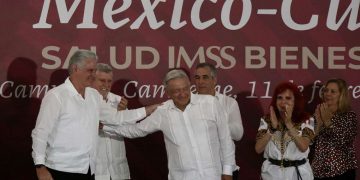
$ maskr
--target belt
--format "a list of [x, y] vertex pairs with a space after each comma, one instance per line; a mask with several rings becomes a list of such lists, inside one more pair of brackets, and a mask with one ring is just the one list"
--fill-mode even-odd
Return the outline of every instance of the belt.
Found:
[[305, 158], [301, 160], [287, 160], [281, 159], [283, 160], [278, 160], [270, 158], [267, 159], [271, 162], [271, 164], [277, 165], [281, 167], [295, 167], [298, 178], [298, 180], [302, 180], [302, 178], [299, 171], [298, 166], [305, 164], [308, 161]]

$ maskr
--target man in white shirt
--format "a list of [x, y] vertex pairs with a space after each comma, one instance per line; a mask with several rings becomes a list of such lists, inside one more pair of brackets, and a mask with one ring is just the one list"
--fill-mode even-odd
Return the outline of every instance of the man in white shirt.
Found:
[[[126, 156], [126, 152], [124, 140], [123, 136], [114, 135], [107, 133], [106, 134], [103, 130], [99, 130], [99, 135], [96, 164], [95, 180], [115, 180], [130, 179], [130, 174]], [[127, 105], [127, 100], [124, 98], [110, 92], [112, 86], [113, 80], [113, 74], [111, 66], [107, 64], [101, 63], [97, 63], [96, 68], [95, 79], [92, 85], [93, 88], [97, 89], [107, 103], [119, 110], [125, 110]]]
[[[241, 140], [244, 131], [243, 128], [242, 121], [238, 104], [236, 100], [232, 98], [222, 94], [216, 92], [215, 88], [217, 84], [217, 71], [214, 65], [207, 63], [201, 63], [196, 66], [195, 77], [194, 75], [196, 88], [198, 94], [203, 94], [215, 96], [219, 101], [219, 102], [224, 109], [226, 114], [228, 115], [228, 125], [230, 129], [230, 133], [233, 140], [237, 141]], [[239, 167], [237, 166], [234, 170], [233, 176], [234, 180], [237, 179]]]
[[150, 116], [136, 125], [122, 126], [115, 129], [104, 127], [104, 131], [113, 132], [131, 138], [145, 136], [156, 131], [163, 131], [168, 158], [168, 167], [169, 169], [168, 180], [221, 180], [219, 179], [228, 180], [232, 179], [232, 171], [235, 165], [233, 142], [231, 139], [225, 113], [218, 102], [213, 96], [192, 94], [190, 91], [190, 82], [188, 77], [184, 71], [176, 69], [167, 73], [164, 82], [165, 89], [167, 94], [171, 99], [165, 102]]
[[151, 106], [134, 110], [119, 111], [107, 104], [97, 90], [89, 87], [94, 80], [95, 68], [97, 57], [95, 53], [85, 50], [77, 50], [71, 58], [69, 64], [69, 76], [63, 84], [51, 90], [44, 96], [37, 119], [35, 129], [32, 131], [33, 149], [32, 155], [36, 169], [38, 179], [43, 180], [59, 179], [62, 180], [83, 180], [94, 179], [95, 166], [99, 124], [100, 119], [105, 124], [120, 125], [128, 122], [133, 123], [151, 113], [156, 108], [156, 104]]

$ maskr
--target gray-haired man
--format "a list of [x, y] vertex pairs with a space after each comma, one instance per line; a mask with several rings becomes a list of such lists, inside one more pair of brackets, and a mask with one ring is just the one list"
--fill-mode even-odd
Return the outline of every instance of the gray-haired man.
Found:
[[175, 180], [219, 180], [223, 177], [223, 180], [230, 180], [232, 177], [232, 171], [235, 166], [234, 149], [234, 145], [231, 139], [229, 129], [227, 125], [224, 112], [218, 102], [213, 96], [205, 95], [198, 95], [190, 93], [190, 82], [188, 77], [184, 71], [175, 69], [167, 73], [164, 82], [165, 89], [167, 94], [171, 99], [165, 102], [150, 116], [136, 125], [124, 126], [114, 129], [109, 129], [104, 126], [105, 131], [115, 132], [129, 138], [140, 137], [145, 136], [156, 131], [163, 131], [168, 158], [168, 166], [169, 170], [168, 179]]
[[[105, 134], [103, 130], [99, 130], [98, 151], [96, 163], [95, 180], [115, 180], [130, 179], [130, 174], [126, 156], [126, 151], [125, 147], [124, 138], [121, 136], [106, 133]], [[111, 66], [107, 64], [102, 63], [98, 63], [96, 66], [95, 80], [93, 82], [92, 87], [98, 90], [103, 97], [106, 102], [115, 108], [119, 110], [125, 110], [127, 105], [127, 101], [126, 99], [115, 94], [110, 92], [112, 86], [113, 80], [113, 72]]]
[[143, 118], [157, 107], [153, 106], [133, 110], [119, 111], [107, 104], [97, 90], [89, 87], [94, 80], [95, 68], [97, 57], [95, 53], [85, 50], [78, 50], [71, 58], [69, 64], [69, 76], [64, 83], [48, 92], [43, 99], [34, 130], [32, 131], [33, 149], [32, 155], [36, 168], [37, 175], [40, 180], [49, 179], [71, 180], [94, 179], [95, 165], [99, 124], [99, 120], [106, 124], [110, 124], [119, 125], [126, 122], [134, 122]]

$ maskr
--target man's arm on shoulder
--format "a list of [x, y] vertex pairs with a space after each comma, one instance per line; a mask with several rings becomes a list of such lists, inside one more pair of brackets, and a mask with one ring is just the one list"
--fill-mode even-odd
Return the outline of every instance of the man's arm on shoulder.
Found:
[[107, 133], [114, 134], [129, 138], [133, 138], [142, 137], [146, 136], [146, 135], [154, 132], [160, 130], [161, 118], [160, 112], [155, 111], [155, 112], [140, 122], [135, 124], [117, 125], [116, 126], [112, 125], [107, 125], [103, 126], [103, 130]]
[[122, 97], [120, 97], [120, 102], [118, 104], [117, 108], [119, 111], [124, 110], [126, 110], [127, 109], [128, 101], [126, 98]]
[[119, 111], [115, 108], [111, 107], [111, 106], [101, 99], [99, 99], [100, 103], [100, 119], [103, 124], [115, 125], [128, 124], [133, 124], [149, 115], [157, 108], [158, 104], [156, 104], [144, 107], [132, 110], [125, 110]]

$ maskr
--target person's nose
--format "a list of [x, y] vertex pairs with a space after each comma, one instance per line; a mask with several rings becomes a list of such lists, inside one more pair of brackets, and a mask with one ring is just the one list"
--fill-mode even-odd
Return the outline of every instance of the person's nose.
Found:
[[324, 94], [325, 97], [330, 96], [330, 92], [329, 91], [325, 91]]
[[110, 82], [106, 82], [105, 81], [104, 86], [109, 89], [111, 85], [111, 83]]
[[282, 107], [286, 105], [287, 103], [286, 99], [280, 99], [280, 104]]
[[93, 80], [95, 80], [95, 74], [90, 74], [90, 78]]
[[199, 84], [203, 84], [204, 81], [202, 77], [201, 77], [197, 80]]
[[186, 97], [187, 95], [187, 94], [186, 90], [181, 90], [179, 95], [182, 97]]

